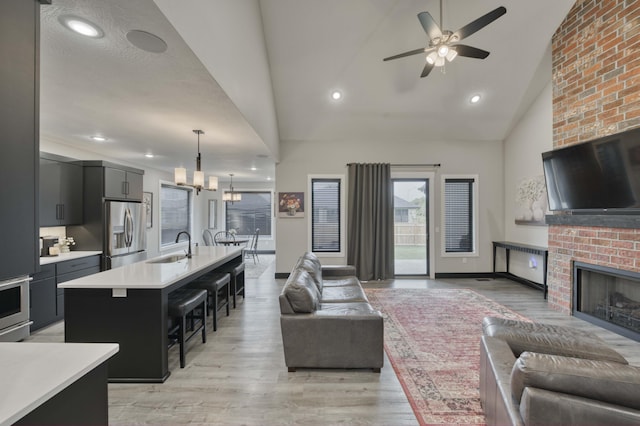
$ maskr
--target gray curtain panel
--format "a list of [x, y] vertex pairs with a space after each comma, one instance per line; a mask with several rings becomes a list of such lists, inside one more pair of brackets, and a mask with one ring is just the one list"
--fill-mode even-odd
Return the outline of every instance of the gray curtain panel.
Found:
[[348, 240], [347, 259], [348, 263], [355, 266], [359, 279], [365, 281], [391, 279], [394, 275], [393, 240], [393, 195], [390, 164], [348, 164]]

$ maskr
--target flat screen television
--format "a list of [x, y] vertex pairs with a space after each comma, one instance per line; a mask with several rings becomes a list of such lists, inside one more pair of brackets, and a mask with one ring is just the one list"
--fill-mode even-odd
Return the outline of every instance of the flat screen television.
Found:
[[543, 153], [542, 158], [550, 211], [558, 211], [630, 213], [636, 214], [640, 212], [640, 128]]

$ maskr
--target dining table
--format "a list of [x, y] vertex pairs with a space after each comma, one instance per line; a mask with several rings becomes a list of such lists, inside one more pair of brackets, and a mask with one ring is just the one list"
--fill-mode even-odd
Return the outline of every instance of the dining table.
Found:
[[216, 240], [216, 244], [220, 245], [229, 246], [239, 246], [245, 244], [249, 242], [249, 238], [238, 238], [234, 239], [220, 239]]

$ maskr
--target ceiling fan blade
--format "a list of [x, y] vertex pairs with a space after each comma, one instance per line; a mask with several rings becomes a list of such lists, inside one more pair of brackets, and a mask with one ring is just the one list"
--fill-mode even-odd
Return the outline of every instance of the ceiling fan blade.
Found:
[[386, 61], [400, 58], [414, 55], [422, 53], [425, 53], [427, 50], [427, 48], [422, 48], [414, 50], [413, 50], [389, 57], [383, 59], [383, 61]]
[[477, 48], [471, 46], [463, 45], [455, 45], [450, 47], [455, 50], [459, 56], [481, 59], [485, 59], [488, 55], [489, 57], [490, 52]]
[[503, 15], [507, 12], [506, 8], [501, 6], [486, 14], [463, 27], [453, 33], [451, 37], [453, 41], [458, 41], [463, 39], [478, 31], [484, 27], [497, 19]]
[[424, 30], [432, 41], [435, 39], [442, 39], [442, 31], [436, 23], [432, 16], [427, 12], [422, 12], [417, 15], [420, 22]]
[[434, 64], [431, 64], [427, 62], [424, 67], [422, 72], [420, 76], [422, 78], [428, 76], [431, 71], [434, 67]]

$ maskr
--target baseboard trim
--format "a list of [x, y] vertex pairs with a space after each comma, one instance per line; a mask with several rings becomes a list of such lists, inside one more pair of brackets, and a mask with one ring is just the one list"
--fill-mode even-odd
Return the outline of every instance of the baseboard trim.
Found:
[[473, 272], [471, 273], [436, 273], [435, 276], [436, 279], [451, 278], [494, 278], [497, 276], [491, 272], [481, 273], [483, 272]]

